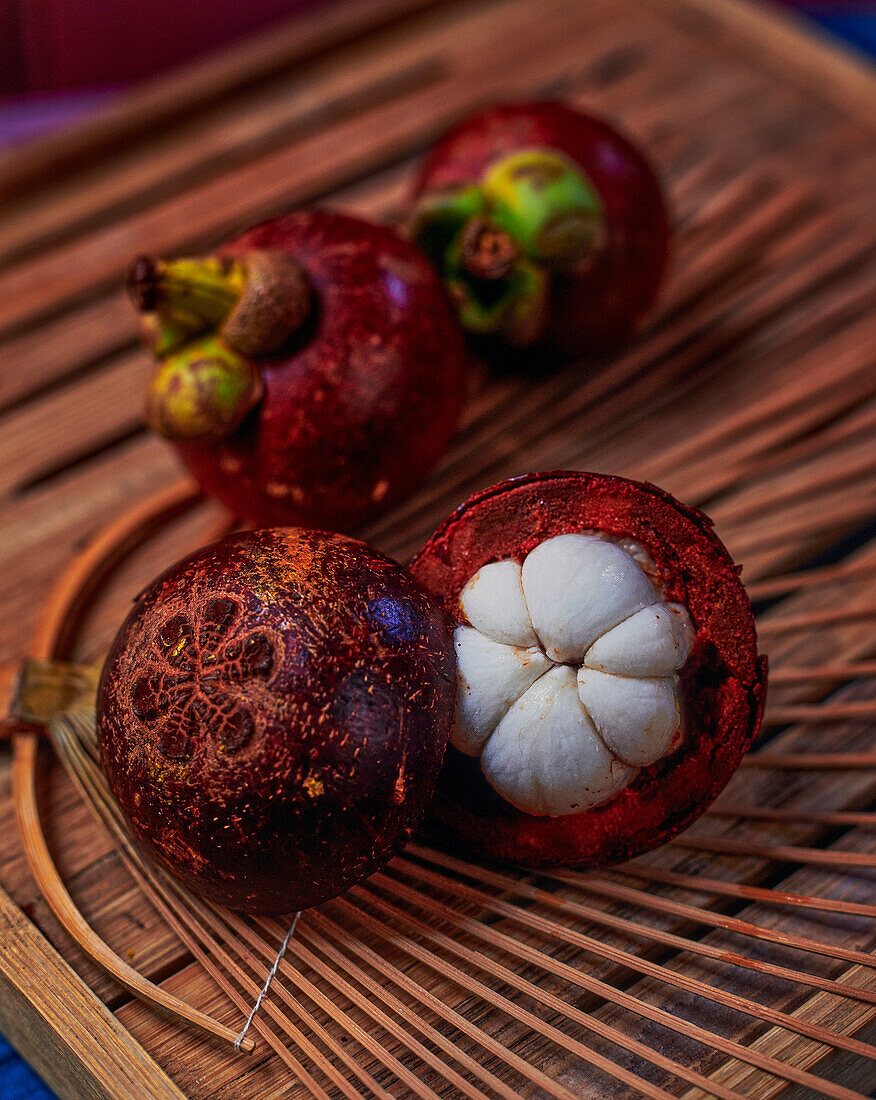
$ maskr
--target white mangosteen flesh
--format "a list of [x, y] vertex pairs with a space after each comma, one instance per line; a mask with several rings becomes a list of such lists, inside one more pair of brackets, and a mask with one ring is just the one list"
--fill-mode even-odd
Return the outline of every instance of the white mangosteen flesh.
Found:
[[583, 812], [614, 797], [634, 779], [638, 771], [675, 751], [684, 739], [678, 672], [689, 659], [696, 633], [686, 607], [666, 601], [657, 583], [642, 566], [649, 560], [642, 548], [598, 534], [564, 534], [543, 541], [521, 561], [505, 560], [485, 565], [474, 574], [459, 597], [466, 624], [458, 627], [454, 634], [458, 663], [457, 711], [450, 742], [461, 752], [479, 757], [484, 776], [497, 793], [521, 811], [536, 815], [558, 816]]

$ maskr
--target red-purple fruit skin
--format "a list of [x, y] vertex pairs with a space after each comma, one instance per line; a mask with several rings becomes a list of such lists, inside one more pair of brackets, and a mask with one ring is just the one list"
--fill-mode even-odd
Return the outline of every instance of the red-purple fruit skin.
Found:
[[757, 654], [754, 617], [736, 566], [714, 532], [709, 518], [652, 485], [612, 476], [571, 471], [556, 471], [513, 478], [476, 493], [447, 518], [412, 561], [409, 571], [442, 607], [453, 625], [464, 621], [458, 595], [473, 574], [490, 561], [523, 557], [545, 539], [562, 534], [596, 529], [618, 537], [628, 537], [645, 547], [660, 571], [665, 598], [686, 605], [698, 632], [693, 652], [681, 674], [686, 738], [680, 750], [640, 771], [631, 784], [611, 800], [584, 813], [553, 817], [524, 814], [503, 799], [486, 783], [477, 760], [449, 747], [433, 805], [438, 820], [464, 842], [501, 859], [531, 866], [555, 864], [589, 866], [621, 862], [665, 843], [703, 813], [731, 778], [757, 734], [765, 701], [767, 660]]
[[655, 299], [667, 265], [671, 236], [670, 220], [661, 186], [649, 162], [627, 139], [606, 123], [554, 100], [497, 105], [470, 116], [453, 127], [432, 147], [415, 182], [411, 198], [414, 203], [426, 193], [457, 189], [478, 182], [492, 163], [518, 150], [549, 147], [567, 155], [582, 168], [601, 197], [606, 217], [607, 239], [590, 267], [579, 275], [552, 278], [548, 323], [537, 349], [566, 359], [603, 352], [626, 340]]
[[207, 493], [222, 502], [239, 518], [252, 526], [304, 525], [348, 532], [380, 514], [415, 490], [442, 455], [456, 427], [465, 394], [467, 367], [464, 343], [441, 284], [425, 257], [390, 229], [333, 212], [311, 211], [280, 217], [256, 227], [217, 250], [222, 256], [239, 256], [251, 249], [286, 250], [305, 267], [317, 301], [310, 323], [281, 352], [259, 362], [265, 386], [264, 399], [238, 432], [224, 442], [177, 443], [179, 454]]
[[252, 912], [289, 912], [315, 905], [372, 873], [402, 847], [426, 810], [443, 757], [453, 712], [455, 664], [452, 644], [442, 614], [399, 565], [361, 543], [345, 537], [297, 529], [275, 529], [231, 535], [174, 566], [140, 595], [114, 642], [103, 671], [98, 696], [98, 735], [109, 786], [141, 846], [196, 893], [231, 908]]

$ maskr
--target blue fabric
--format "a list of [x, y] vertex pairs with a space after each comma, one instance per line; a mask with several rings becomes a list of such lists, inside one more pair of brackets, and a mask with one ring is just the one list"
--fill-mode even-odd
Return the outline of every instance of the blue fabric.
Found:
[[876, 4], [870, 6], [870, 13], [862, 9], [843, 11], [816, 9], [805, 12], [827, 30], [862, 51], [876, 56]]
[[55, 1100], [54, 1095], [34, 1072], [15, 1052], [0, 1035], [0, 1095], [6, 1100]]
[[[857, 48], [876, 56], [876, 3], [849, 3], [841, 7], [833, 3], [805, 2], [796, 6], [830, 32], [848, 41]], [[27, 1065], [0, 1036], [0, 1099], [5, 1100], [56, 1100], [53, 1094]]]

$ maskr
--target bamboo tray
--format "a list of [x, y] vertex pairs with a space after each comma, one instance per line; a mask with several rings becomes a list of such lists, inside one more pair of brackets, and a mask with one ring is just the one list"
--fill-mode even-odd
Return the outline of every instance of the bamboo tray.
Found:
[[[498, 874], [421, 845], [362, 890], [303, 919], [249, 1057], [160, 1015], [122, 990], [81, 954], [48, 910], [27, 870], [14, 825], [8, 755], [0, 761], [0, 1026], [62, 1096], [220, 1100], [317, 1095], [518, 1096], [853, 1096], [875, 1088], [876, 979], [867, 964], [876, 940], [873, 743], [876, 465], [876, 177], [873, 166], [876, 81], [868, 70], [772, 13], [734, 0], [360, 0], [316, 11], [308, 19], [167, 78], [78, 129], [0, 158], [0, 511], [0, 663], [26, 654], [51, 582], [91, 537], [137, 500], [178, 490], [173, 458], [139, 423], [140, 394], [147, 361], [135, 345], [135, 322], [118, 287], [131, 254], [206, 245], [232, 229], [300, 202], [321, 201], [391, 220], [415, 158], [446, 123], [473, 105], [500, 97], [558, 94], [616, 120], [649, 150], [667, 179], [679, 229], [674, 269], [660, 307], [636, 343], [612, 361], [536, 383], [477, 375], [463, 428], [450, 455], [418, 496], [362, 535], [403, 560], [471, 490], [522, 470], [569, 466], [649, 478], [710, 511], [761, 605], [760, 629], [774, 668], [765, 741], [708, 816], [667, 848], [615, 873], [545, 877]], [[248, 958], [244, 982], [224, 993], [146, 897], [60, 767], [43, 753], [36, 790], [50, 848], [74, 899], [99, 934], [143, 975], [237, 1031], [265, 969], [282, 932], [269, 925], [224, 930], [228, 959]], [[141, 583], [216, 527], [216, 511], [192, 505], [123, 562], [79, 608], [58, 649], [78, 658], [100, 651]], [[278, 1054], [264, 1038], [268, 1027], [286, 1036]]]

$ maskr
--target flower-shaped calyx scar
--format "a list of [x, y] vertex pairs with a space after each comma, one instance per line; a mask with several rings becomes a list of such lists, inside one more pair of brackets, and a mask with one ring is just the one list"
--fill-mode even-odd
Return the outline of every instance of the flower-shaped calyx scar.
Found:
[[489, 563], [477, 571], [461, 592], [460, 605], [467, 623], [454, 631], [458, 663], [458, 706], [451, 742], [460, 752], [479, 757], [484, 776], [497, 793], [520, 810], [535, 815], [557, 816], [579, 813], [609, 800], [631, 782], [638, 771], [676, 750], [683, 738], [678, 670], [687, 662], [696, 632], [686, 607], [665, 601], [658, 586], [640, 562], [646, 558], [642, 548], [597, 535], [565, 534], [545, 540], [520, 561], [511, 559]]
[[258, 699], [260, 691], [267, 692], [276, 666], [276, 642], [268, 629], [240, 630], [240, 607], [231, 597], [212, 597], [197, 613], [184, 612], [167, 618], [156, 633], [140, 674], [131, 682], [130, 709], [143, 728], [155, 737], [158, 750], [167, 758], [180, 761], [190, 759], [198, 742], [212, 740], [219, 755], [232, 755], [250, 743], [258, 724]]

